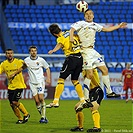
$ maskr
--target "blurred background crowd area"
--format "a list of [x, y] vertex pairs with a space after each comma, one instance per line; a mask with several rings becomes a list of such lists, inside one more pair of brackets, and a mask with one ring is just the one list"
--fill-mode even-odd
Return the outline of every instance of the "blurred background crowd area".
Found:
[[[48, 51], [52, 49], [56, 44], [56, 40], [48, 31], [48, 26], [53, 23], [58, 23], [62, 30], [69, 30], [71, 24], [77, 21], [84, 19], [84, 15], [76, 10], [75, 4], [80, 0], [0, 0], [0, 7], [1, 12], [0, 21], [0, 51], [1, 55], [0, 62], [5, 59], [4, 53], [6, 48], [12, 48], [18, 56], [18, 57], [23, 58], [28, 55], [28, 50], [29, 46], [34, 45], [38, 46], [38, 54], [41, 54], [52, 66], [56, 66], [57, 68], [52, 67], [52, 71], [59, 71], [58, 66], [59, 68], [64, 60], [63, 52], [60, 50], [52, 57], [47, 55]], [[101, 54], [105, 57], [105, 62], [106, 62], [110, 72], [121, 72], [127, 62], [133, 63], [133, 27], [132, 29], [133, 16], [132, 12], [133, 8], [133, 0], [85, 0], [89, 3], [89, 8], [93, 10], [95, 16], [94, 21], [102, 25], [106, 26], [110, 26], [115, 25], [121, 22], [127, 22], [127, 26], [125, 29], [121, 29], [111, 32], [106, 33], [102, 32], [96, 34], [95, 49]]]

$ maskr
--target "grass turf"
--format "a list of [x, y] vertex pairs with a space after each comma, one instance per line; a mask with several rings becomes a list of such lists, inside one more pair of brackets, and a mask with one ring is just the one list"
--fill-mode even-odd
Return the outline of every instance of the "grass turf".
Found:
[[[3, 133], [49, 133], [53, 132], [54, 133], [70, 133], [70, 128], [71, 128], [77, 125], [77, 123], [75, 115], [74, 107], [78, 100], [61, 100], [60, 102], [60, 106], [59, 108], [55, 108], [47, 109], [46, 115], [50, 123], [46, 124], [39, 124], [40, 116], [35, 106], [34, 100], [20, 100], [25, 106], [30, 114], [31, 116], [28, 122], [24, 124], [16, 124], [17, 119], [9, 105], [9, 104], [8, 100], [0, 100], [0, 132]], [[101, 124], [102, 132], [111, 133], [123, 132], [124, 133], [129, 132], [133, 133], [133, 105], [130, 100], [127, 104], [124, 100], [103, 100], [100, 107], [99, 111], [101, 116]], [[84, 131], [85, 133], [88, 128], [93, 128], [93, 123], [91, 114], [89, 109], [85, 109], [83, 110], [85, 118], [84, 125]], [[47, 104], [51, 102], [53, 100], [49, 100], [47, 99], [45, 100]]]

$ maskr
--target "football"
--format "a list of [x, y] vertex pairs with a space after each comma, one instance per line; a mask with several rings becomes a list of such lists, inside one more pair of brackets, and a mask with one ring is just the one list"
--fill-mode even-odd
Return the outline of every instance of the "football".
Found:
[[88, 8], [88, 3], [85, 1], [82, 0], [80, 1], [76, 4], [76, 9], [81, 12], [85, 12]]

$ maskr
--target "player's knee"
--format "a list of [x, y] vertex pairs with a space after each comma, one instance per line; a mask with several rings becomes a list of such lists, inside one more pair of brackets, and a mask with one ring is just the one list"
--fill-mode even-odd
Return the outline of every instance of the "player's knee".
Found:
[[17, 106], [18, 106], [19, 103], [16, 101], [12, 101], [12, 105]]
[[38, 107], [40, 105], [40, 101], [38, 100], [36, 100], [35, 103]]
[[97, 110], [98, 110], [99, 106], [99, 104], [95, 101], [91, 103], [93, 104], [93, 107], [89, 109], [92, 111]]
[[72, 80], [73, 85], [75, 86], [79, 84], [79, 81], [77, 80]]
[[57, 84], [64, 84], [64, 79], [60, 78], [59, 78], [57, 82]]
[[74, 110], [77, 112], [76, 110], [80, 103], [81, 102], [79, 102], [75, 105]]
[[101, 71], [103, 75], [108, 75], [108, 68], [106, 67], [104, 67]]
[[93, 78], [93, 73], [92, 72], [88, 72], [86, 75], [86, 78], [91, 79]]

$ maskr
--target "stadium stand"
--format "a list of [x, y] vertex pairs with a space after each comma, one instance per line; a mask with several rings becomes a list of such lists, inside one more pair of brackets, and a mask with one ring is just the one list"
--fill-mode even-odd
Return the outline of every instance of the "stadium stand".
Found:
[[[41, 5], [36, 6], [22, 5], [19, 6], [15, 5], [7, 5], [4, 11], [8, 23], [14, 22], [12, 23], [23, 23], [23, 22], [31, 24], [34, 23], [71, 23], [75, 22], [79, 20], [83, 20], [83, 14], [78, 12], [75, 8], [75, 5], [49, 5], [45, 6]], [[112, 32], [108, 33], [100, 32], [102, 33], [97, 33], [96, 38], [95, 47], [99, 53], [105, 55], [105, 61], [108, 62], [124, 62], [131, 61], [132, 59], [133, 51], [132, 49], [133, 43], [132, 39], [133, 33], [132, 29], [119, 29], [119, 30]], [[12, 38], [18, 50], [18, 53], [28, 53], [28, 47], [33, 44], [33, 45], [37, 45], [39, 50], [39, 54], [43, 54], [41, 53], [47, 54], [47, 51], [53, 48], [56, 43], [55, 38], [51, 36], [46, 28], [10, 28], [10, 33], [11, 31]], [[132, 23], [131, 13], [132, 13], [130, 6], [133, 4], [130, 2], [104, 2], [96, 5], [90, 5], [90, 9], [94, 10], [95, 16], [95, 17], [94, 21], [98, 23], [114, 23], [114, 24], [122, 22]], [[62, 54], [62, 50], [55, 53], [58, 54]], [[115, 70], [111, 68], [109, 71], [113, 71]], [[118, 67], [116, 71], [120, 71]]]

